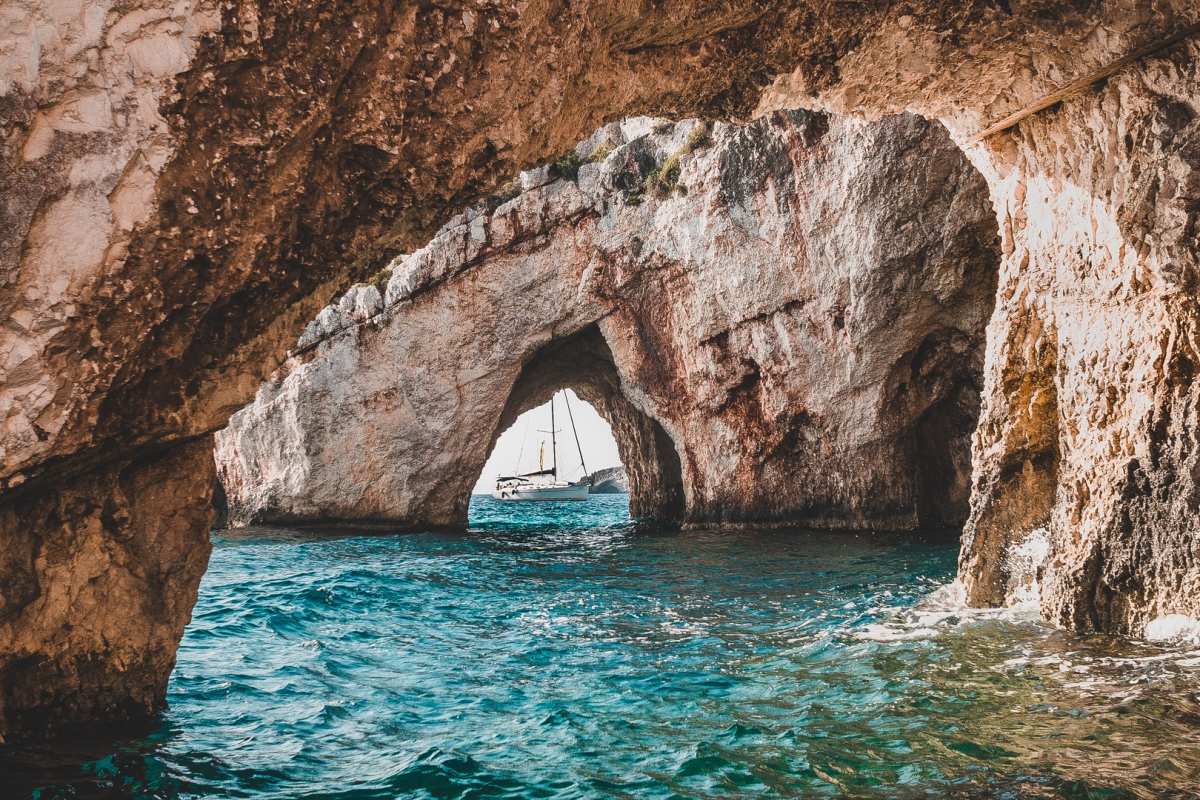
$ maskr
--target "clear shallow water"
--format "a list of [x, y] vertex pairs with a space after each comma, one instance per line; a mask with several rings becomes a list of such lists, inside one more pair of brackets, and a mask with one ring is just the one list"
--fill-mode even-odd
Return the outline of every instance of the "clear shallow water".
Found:
[[277, 530], [219, 536], [169, 691], [170, 707], [147, 735], [4, 753], [0, 760], [13, 796], [92, 796], [301, 798], [490, 797], [1199, 797], [1200, 781], [1200, 653], [1064, 634], [1043, 628], [1025, 611], [967, 615], [945, 587], [954, 570], [956, 545], [801, 532], [655, 533], [628, 524], [623, 495], [556, 507], [472, 501], [472, 533], [322, 537]]

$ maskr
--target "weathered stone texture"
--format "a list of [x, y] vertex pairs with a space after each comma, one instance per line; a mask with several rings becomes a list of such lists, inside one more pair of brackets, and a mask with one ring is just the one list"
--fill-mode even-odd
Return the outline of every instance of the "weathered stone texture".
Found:
[[[23, 483], [21, 467], [70, 450], [79, 433], [69, 430], [70, 409], [112, 368], [100, 352], [101, 339], [115, 332], [97, 329], [93, 310], [131, 287], [113, 286], [141, 224], [150, 222], [157, 211], [156, 182], [176, 149], [161, 107], [173, 92], [176, 74], [188, 68], [204, 35], [221, 27], [215, 2], [148, 2], [122, 10], [94, 0], [49, 4], [19, 0], [0, 9], [0, 127], [3, 163], [0, 180], [0, 311], [6, 319], [0, 339], [0, 469], [7, 487]], [[75, 422], [90, 427], [97, 422], [93, 415]]]
[[[1099, 3], [1099, 23], [1067, 48], [1072, 62], [1062, 63], [1052, 24], [998, 58], [956, 64], [944, 30], [924, 24], [919, 15], [880, 27], [840, 63], [839, 83], [813, 90], [802, 73], [775, 81], [759, 108], [802, 106], [843, 111], [890, 108], [896, 100], [920, 95], [922, 112], [941, 119], [988, 181], [1004, 243], [1004, 258], [988, 349], [983, 411], [975, 444], [971, 519], [966, 527], [959, 571], [973, 605], [999, 604], [1013, 588], [1006, 551], [1036, 529], [1049, 529], [1052, 545], [1043, 576], [1043, 616], [1075, 629], [1139, 634], [1149, 620], [1168, 613], [1200, 615], [1200, 500], [1193, 419], [1200, 389], [1194, 379], [1198, 250], [1196, 176], [1200, 82], [1197, 71], [1199, 7], [1192, 3]], [[1057, 87], [1098, 70], [1125, 54], [1190, 28], [1192, 36], [1140, 60], [983, 143], [972, 136], [985, 125], [1047, 94], [1046, 77]], [[1073, 9], [1058, 8], [1059, 21], [1069, 30]]]
[[[870, 124], [804, 112], [771, 116], [744, 128], [631, 121], [606, 128], [580, 147], [577, 175], [557, 179], [553, 168], [530, 171], [520, 179], [528, 189], [498, 206], [479, 206], [456, 218], [427, 246], [398, 262], [383, 298], [373, 286], [359, 286], [321, 313], [299, 341], [306, 353], [218, 435], [217, 459], [235, 522], [385, 521], [407, 526], [463, 524], [467, 498], [495, 438], [516, 415], [564, 384], [606, 407], [626, 402], [665, 433], [677, 457], [676, 475], [628, 441], [618, 443], [631, 470], [633, 503], [661, 517], [666, 512], [640, 494], [669, 480], [681, 484], [685, 504], [676, 511], [686, 522], [777, 522], [843, 528], [961, 525], [967, 509], [969, 440], [976, 421], [985, 327], [994, 297], [998, 242], [984, 184], [941, 127], [909, 115]], [[599, 358], [572, 357], [567, 339], [597, 325]], [[536, 380], [538, 389], [515, 401], [513, 386]], [[594, 381], [606, 358], [620, 380]], [[551, 343], [564, 360], [557, 368], [543, 363]]]
[[161, 707], [178, 644], [187, 623], [210, 552], [211, 490], [214, 480], [211, 435], [165, 453], [118, 463], [103, 472], [87, 472], [53, 495], [22, 495], [0, 514], [0, 569], [5, 578], [0, 587], [0, 652], [4, 658], [0, 697], [0, 729], [44, 734], [76, 731], [78, 722], [143, 717]]
[[1026, 122], [1004, 145], [978, 149], [973, 156], [989, 180], [999, 213], [1005, 253], [996, 318], [989, 333], [988, 390], [976, 443], [974, 507], [963, 552], [961, 571], [975, 603], [1002, 601], [1008, 579], [1003, 552], [1032, 529], [1048, 527], [1053, 545], [1043, 580], [1043, 613], [1049, 621], [1075, 628], [1137, 633], [1153, 618], [1170, 612], [1200, 616], [1200, 455], [1197, 443], [1197, 364], [1200, 189], [1200, 47], [1193, 42], [1148, 65], [1124, 71], [1098, 90]]

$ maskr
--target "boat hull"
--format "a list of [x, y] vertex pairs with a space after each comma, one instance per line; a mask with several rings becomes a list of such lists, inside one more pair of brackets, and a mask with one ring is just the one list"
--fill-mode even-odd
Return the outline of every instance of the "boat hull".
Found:
[[508, 501], [574, 501], [587, 500], [589, 496], [588, 486], [584, 484], [572, 484], [564, 486], [550, 486], [538, 487], [534, 486], [505, 488], [498, 488], [492, 492], [492, 497], [497, 500]]

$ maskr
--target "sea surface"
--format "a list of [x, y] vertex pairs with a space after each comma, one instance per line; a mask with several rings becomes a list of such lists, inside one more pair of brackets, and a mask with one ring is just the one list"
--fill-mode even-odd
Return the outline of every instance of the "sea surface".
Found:
[[274, 529], [214, 534], [215, 548], [169, 689], [169, 707], [147, 732], [2, 752], [0, 797], [435, 798], [612, 798], [842, 797], [881, 798], [1200, 798], [1200, 652], [1196, 645], [1154, 646], [1104, 637], [1082, 638], [1040, 626], [1031, 606], [983, 613], [963, 610], [954, 584], [955, 542], [807, 532], [668, 532], [639, 528], [628, 521], [625, 495], [574, 504], [502, 504], [476, 496], [469, 533], [323, 536]]

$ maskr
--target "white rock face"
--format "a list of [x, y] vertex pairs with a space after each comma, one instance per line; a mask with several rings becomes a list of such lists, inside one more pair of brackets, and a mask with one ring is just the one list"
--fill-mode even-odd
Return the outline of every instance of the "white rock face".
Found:
[[746, 127], [646, 121], [609, 126], [581, 146], [577, 176], [539, 168], [522, 175], [523, 192], [454, 217], [428, 245], [394, 262], [382, 309], [374, 287], [360, 286], [321, 312], [301, 337], [290, 371], [268, 384], [217, 438], [217, 460], [234, 522], [379, 521], [397, 525], [463, 524], [468, 494], [497, 435], [520, 413], [561, 385], [572, 385], [612, 421], [629, 475], [634, 511], [692, 522], [798, 523], [831, 527], [908, 527], [960, 523], [966, 510], [969, 441], [977, 412], [984, 326], [990, 313], [998, 251], [982, 181], [938, 126], [909, 116], [868, 123], [797, 112], [773, 116]]
[[1200, 45], [1191, 42], [1166, 59], [1123, 71], [1102, 87], [1024, 122], [1007, 147], [974, 146], [968, 151], [988, 181], [999, 215], [1004, 252], [996, 314], [989, 331], [984, 408], [975, 443], [973, 507], [960, 566], [974, 604], [997, 603], [1009, 578], [1001, 553], [1031, 529], [1048, 527], [1052, 546], [1041, 590], [1043, 616], [1062, 626], [1139, 634], [1150, 620], [1169, 613], [1200, 614], [1200, 551], [1197, 547], [1200, 448], [1196, 445], [1200, 317], [1195, 291], [1200, 274], [1196, 232], [1200, 219]]
[[629, 493], [629, 483], [624, 467], [618, 466], [600, 469], [594, 472], [589, 476], [591, 480], [590, 491], [595, 494], [614, 494]]
[[71, 381], [46, 361], [55, 339], [93, 298], [104, 278], [123, 263], [132, 232], [154, 212], [156, 177], [175, 149], [159, 107], [173, 90], [175, 76], [189, 67], [201, 36], [220, 28], [219, 4], [205, 0], [146, 2], [126, 7], [99, 0], [36, 1], [15, 0], [0, 7], [0, 97], [8, 111], [29, 116], [26, 135], [10, 174], [0, 177], [0, 281], [7, 324], [0, 328], [0, 464], [23, 464], [54, 448], [54, 438], [67, 419]]

